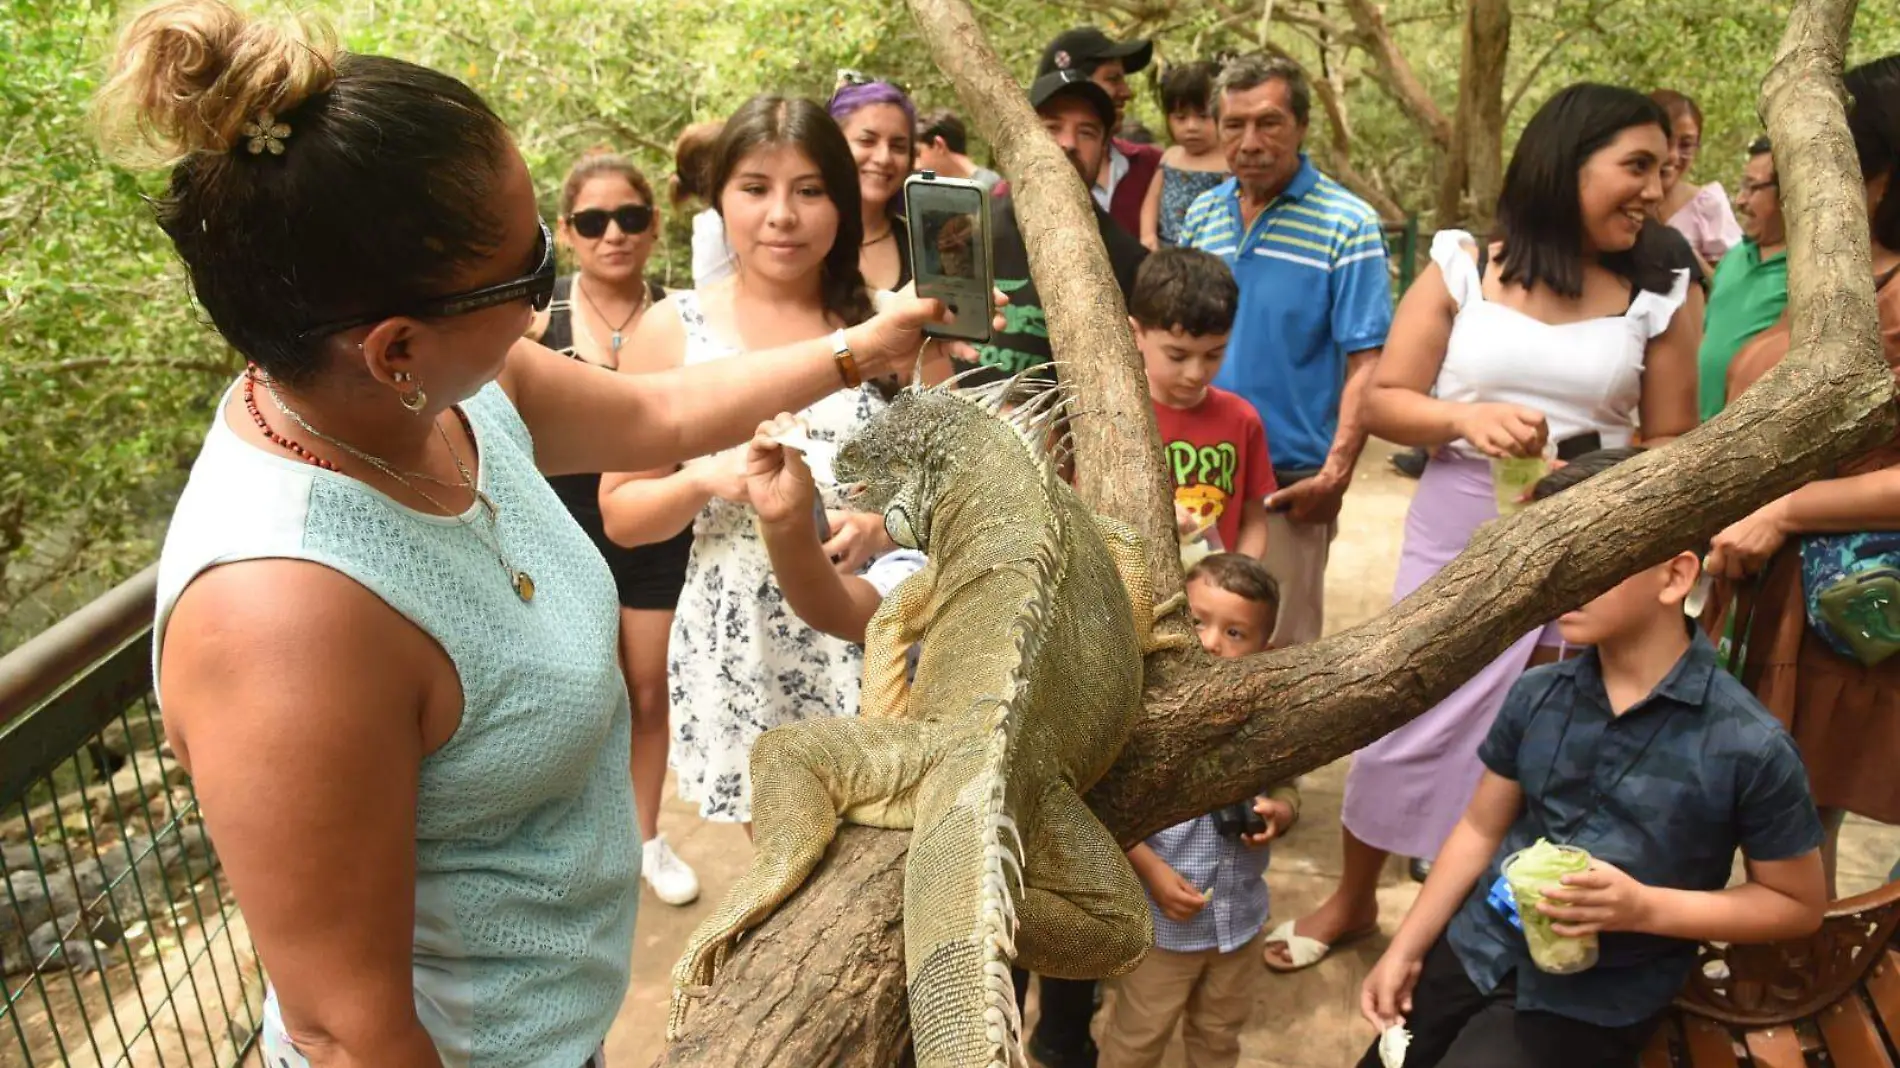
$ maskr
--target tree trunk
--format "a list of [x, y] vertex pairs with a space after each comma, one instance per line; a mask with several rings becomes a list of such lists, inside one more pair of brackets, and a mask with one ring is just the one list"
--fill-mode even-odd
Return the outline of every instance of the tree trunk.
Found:
[[1458, 101], [1438, 199], [1437, 223], [1440, 228], [1464, 226], [1482, 234], [1490, 225], [1501, 184], [1503, 127], [1505, 118], [1504, 85], [1512, 21], [1509, 0], [1467, 0]]
[[[1522, 634], [1605, 589], [1634, 569], [1702, 545], [1718, 528], [1894, 433], [1894, 382], [1879, 350], [1861, 183], [1845, 125], [1839, 76], [1854, 0], [1798, 0], [1763, 93], [1767, 125], [1777, 144], [1802, 146], [1783, 162], [1795, 354], [1714, 421], [1671, 444], [1480, 531], [1465, 552], [1392, 612], [1319, 643], [1235, 661], [1184, 653], [1150, 658], [1144, 714], [1132, 742], [1088, 801], [1124, 842], [1246, 796], [1262, 784], [1323, 766], [1420, 714]], [[1085, 498], [1154, 538], [1158, 593], [1179, 589], [1165, 474], [1122, 308], [1079, 181], [1051, 143], [974, 25], [966, 0], [909, 0], [942, 66], [1013, 180], [1018, 213], [1065, 376], [1080, 392], [1079, 481]], [[809, 884], [742, 944], [662, 1065], [886, 1066], [899, 1062], [906, 1047], [899, 916], [901, 860], [908, 835], [849, 828]]]

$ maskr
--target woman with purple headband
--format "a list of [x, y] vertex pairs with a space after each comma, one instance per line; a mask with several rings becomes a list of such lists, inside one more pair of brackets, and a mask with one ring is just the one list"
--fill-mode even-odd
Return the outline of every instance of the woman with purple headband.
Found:
[[843, 130], [857, 165], [864, 224], [859, 266], [868, 285], [876, 289], [895, 290], [907, 284], [912, 277], [907, 226], [902, 214], [902, 184], [915, 162], [915, 107], [904, 91], [888, 81], [868, 81], [852, 72], [842, 72], [840, 86], [828, 103], [828, 112]]

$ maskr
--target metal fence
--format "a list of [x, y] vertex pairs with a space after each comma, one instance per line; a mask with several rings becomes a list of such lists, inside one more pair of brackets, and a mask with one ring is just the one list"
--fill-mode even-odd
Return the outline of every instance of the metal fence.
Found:
[[1388, 259], [1392, 266], [1394, 277], [1394, 298], [1402, 296], [1415, 278], [1418, 270], [1420, 232], [1418, 215], [1412, 212], [1403, 223], [1387, 223], [1382, 225], [1382, 233], [1386, 242]]
[[150, 646], [155, 569], [149, 569], [0, 660], [0, 848], [5, 854], [5, 888], [0, 893], [0, 962], [4, 962], [4, 1004], [0, 1006], [0, 1066], [71, 1065], [216, 1067], [253, 1063], [263, 984], [251, 942], [222, 877], [188, 780], [166, 746], [152, 686]]

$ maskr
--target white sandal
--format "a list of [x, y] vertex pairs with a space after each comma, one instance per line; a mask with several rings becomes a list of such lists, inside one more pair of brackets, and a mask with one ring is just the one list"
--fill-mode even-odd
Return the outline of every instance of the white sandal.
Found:
[[[1270, 970], [1284, 974], [1307, 969], [1320, 962], [1336, 948], [1367, 937], [1377, 932], [1377, 923], [1343, 934], [1331, 944], [1294, 932], [1295, 922], [1290, 920], [1279, 925], [1266, 935], [1262, 943], [1264, 964]], [[1279, 963], [1274, 956], [1264, 952], [1266, 947], [1276, 943], [1284, 945], [1286, 958], [1291, 966]]]

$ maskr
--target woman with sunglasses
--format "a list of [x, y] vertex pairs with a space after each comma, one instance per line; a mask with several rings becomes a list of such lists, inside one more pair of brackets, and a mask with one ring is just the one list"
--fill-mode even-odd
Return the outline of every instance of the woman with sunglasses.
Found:
[[903, 215], [902, 186], [915, 160], [916, 108], [902, 89], [887, 81], [870, 80], [852, 71], [844, 71], [827, 110], [843, 131], [857, 168], [862, 229], [859, 265], [868, 284], [877, 289], [894, 290], [906, 285], [912, 277], [909, 236]]
[[[599, 151], [582, 157], [570, 170], [562, 186], [557, 240], [572, 250], [576, 273], [557, 279], [550, 307], [536, 315], [528, 336], [555, 350], [609, 374], [622, 367], [646, 370], [625, 342], [648, 308], [666, 296], [663, 289], [643, 275], [660, 227], [651, 186], [637, 167], [619, 155]], [[669, 732], [665, 644], [683, 581], [691, 540], [690, 529], [658, 543], [625, 548], [607, 537], [599, 501], [600, 474], [579, 473], [548, 478], [566, 508], [601, 553], [613, 575], [620, 602], [620, 656], [632, 698], [633, 720], [631, 771], [642, 849], [642, 877], [664, 903], [686, 905], [700, 893], [696, 874], [672, 850], [657, 828], [666, 771]]]
[[256, 24], [219, 0], [168, 0], [136, 14], [122, 33], [97, 109], [116, 158], [170, 168], [155, 208], [217, 333], [253, 366], [224, 393], [171, 522], [160, 564], [153, 670], [170, 744], [193, 776], [207, 825], [271, 982], [259, 1041], [272, 1066], [576, 1068], [591, 1064], [628, 988], [640, 858], [628, 772], [630, 720], [611, 573], [542, 475], [655, 467], [743, 442], [761, 421], [909, 364], [937, 303], [915, 301], [826, 337], [663, 375], [603, 375], [521, 337], [554, 288], [554, 253], [528, 171], [507, 129], [478, 95], [454, 78], [396, 59], [336, 52], [334, 36], [311, 22]]

